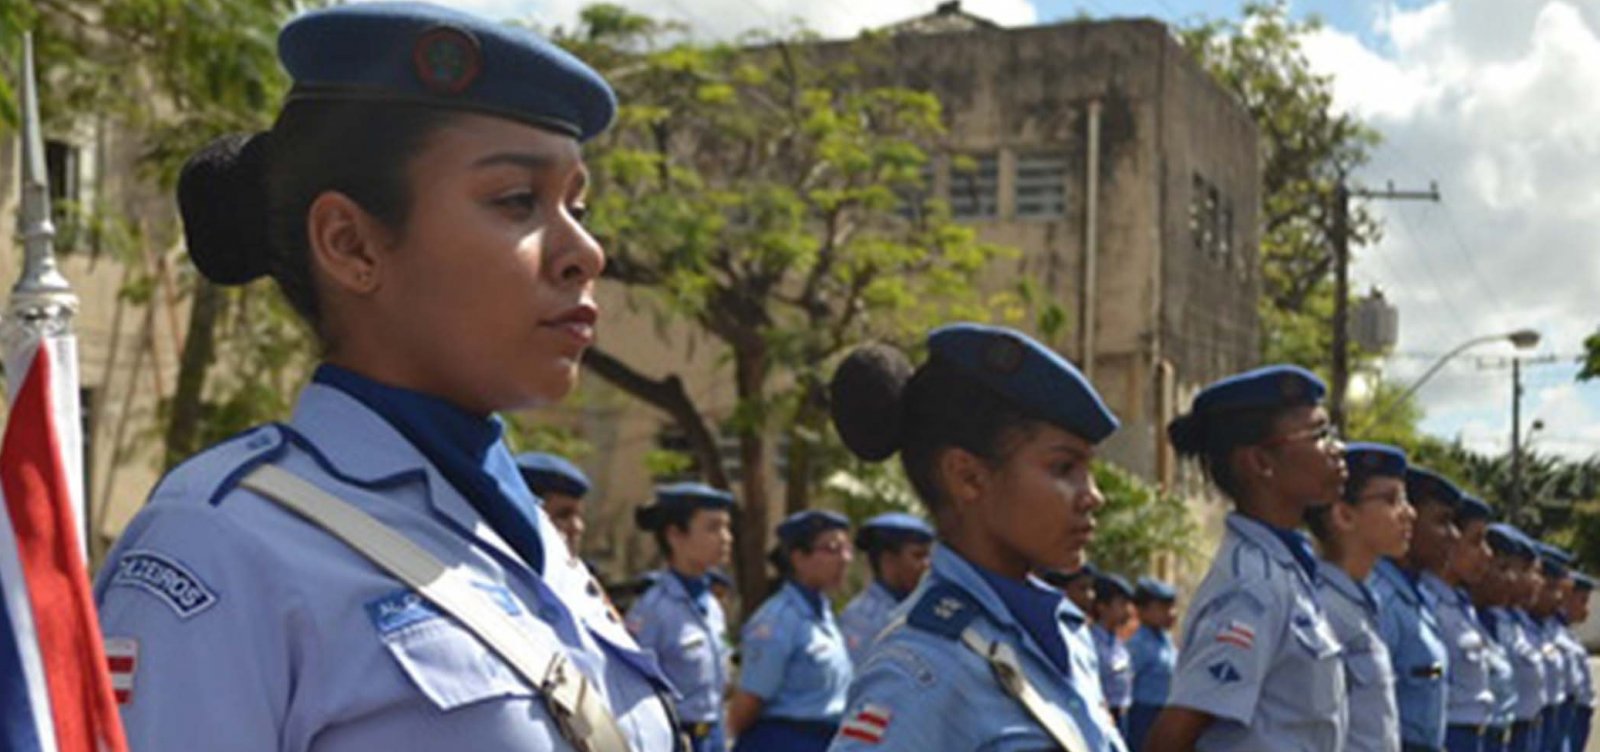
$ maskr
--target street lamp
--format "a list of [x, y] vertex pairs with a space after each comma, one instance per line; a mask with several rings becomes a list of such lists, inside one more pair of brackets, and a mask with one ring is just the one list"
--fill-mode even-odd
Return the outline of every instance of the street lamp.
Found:
[[1384, 414], [1402, 404], [1417, 392], [1419, 388], [1438, 372], [1448, 361], [1466, 350], [1478, 345], [1501, 341], [1509, 341], [1519, 350], [1526, 350], [1537, 346], [1541, 339], [1540, 332], [1530, 329], [1520, 329], [1515, 331], [1479, 337], [1467, 340], [1442, 356], [1435, 362], [1397, 398], [1392, 401]]

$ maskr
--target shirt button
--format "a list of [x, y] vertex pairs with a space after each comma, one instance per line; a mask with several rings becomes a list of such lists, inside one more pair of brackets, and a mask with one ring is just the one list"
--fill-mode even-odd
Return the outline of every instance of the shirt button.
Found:
[[589, 595], [597, 597], [600, 595], [600, 590], [597, 584], [591, 579], [587, 585], [586, 590]]

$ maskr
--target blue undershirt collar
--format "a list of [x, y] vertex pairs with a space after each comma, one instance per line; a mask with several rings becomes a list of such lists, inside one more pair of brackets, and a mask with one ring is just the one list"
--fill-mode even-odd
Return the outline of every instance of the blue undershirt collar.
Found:
[[973, 568], [993, 590], [1017, 622], [1064, 675], [1071, 675], [1071, 662], [1062, 632], [1063, 624], [1067, 622], [1067, 615], [1059, 612], [1065, 597], [1059, 590], [1037, 586], [1030, 580], [1017, 580], [994, 573], [973, 563]]
[[1304, 534], [1296, 530], [1280, 528], [1257, 519], [1256, 521], [1260, 523], [1281, 541], [1312, 581], [1316, 582], [1317, 560], [1310, 541]]
[[535, 572], [543, 572], [544, 557], [536, 516], [539, 500], [530, 492], [503, 440], [504, 427], [498, 416], [476, 416], [436, 396], [384, 384], [341, 367], [325, 363], [318, 367], [311, 381], [342, 390], [382, 417], [418, 449], [499, 536], [507, 542]]

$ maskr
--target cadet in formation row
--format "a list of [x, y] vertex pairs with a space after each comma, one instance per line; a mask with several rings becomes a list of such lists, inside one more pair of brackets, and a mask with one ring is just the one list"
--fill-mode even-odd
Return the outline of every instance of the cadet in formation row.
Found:
[[[875, 634], [857, 633], [855, 660], [824, 595], [840, 584], [850, 549], [845, 519], [808, 511], [781, 524], [775, 561], [786, 582], [742, 628], [740, 678], [730, 683], [705, 567], [726, 554], [728, 497], [670, 488], [638, 520], [661, 538], [671, 572], [635, 607], [633, 632], [559, 533], [560, 492], [529, 485], [505, 443], [498, 412], [557, 402], [572, 390], [601, 316], [593, 293], [607, 256], [583, 223], [590, 182], [580, 145], [604, 131], [617, 113], [613, 90], [591, 67], [530, 31], [425, 3], [370, 2], [309, 11], [283, 27], [277, 53], [293, 84], [271, 129], [221, 138], [188, 161], [177, 186], [187, 251], [208, 281], [232, 286], [269, 276], [319, 340], [321, 362], [286, 421], [257, 427], [200, 452], [165, 475], [108, 555], [94, 590], [131, 749], [308, 752], [439, 750], [711, 750], [725, 734], [741, 749], [1127, 750], [1104, 693], [1087, 615], [1037, 575], [1081, 569], [1102, 500], [1089, 471], [1098, 446], [1119, 427], [1091, 384], [1055, 351], [1014, 330], [958, 322], [929, 332], [920, 365], [890, 346], [862, 346], [839, 363], [829, 392], [835, 427], [850, 450], [868, 462], [898, 456], [932, 524], [930, 568]], [[1398, 528], [1421, 531], [1435, 506], [1446, 530], [1460, 503], [1419, 494], [1414, 521], [1393, 466], [1349, 495], [1341, 444], [1329, 432], [1320, 383], [1299, 369], [1273, 367], [1207, 386], [1169, 432], [1179, 453], [1196, 459], [1236, 508], [1209, 576], [1190, 599], [1177, 665], [1144, 747], [1157, 750], [1341, 750], [1358, 726], [1392, 716], [1351, 708], [1357, 686], [1376, 686], [1375, 705], [1396, 707], [1406, 741], [1437, 747], [1440, 720], [1415, 710], [1408, 689], [1438, 687], [1428, 707], [1456, 707], [1455, 663], [1393, 604], [1435, 602]], [[1587, 722], [1589, 703], [1548, 670], [1529, 680], [1552, 606], [1524, 538], [1502, 530], [1503, 563], [1474, 583], [1444, 571], [1445, 590], [1465, 582], [1513, 670], [1491, 686], [1494, 714], [1460, 719], [1476, 735], [1508, 725], [1513, 743], [1557, 744], [1555, 729]], [[1389, 664], [1362, 656], [1359, 632], [1336, 634], [1329, 574], [1340, 569], [1360, 584], [1382, 554], [1397, 560], [1401, 575], [1373, 581], [1383, 611], [1357, 586], [1353, 623], [1398, 638]], [[1318, 563], [1296, 530], [1310, 509], [1330, 563]], [[881, 569], [885, 591], [910, 588]], [[1413, 641], [1438, 655], [1416, 659]]]

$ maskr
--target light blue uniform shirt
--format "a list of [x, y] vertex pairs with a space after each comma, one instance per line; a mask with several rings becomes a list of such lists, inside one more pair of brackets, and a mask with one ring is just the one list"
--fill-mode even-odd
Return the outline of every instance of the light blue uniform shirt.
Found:
[[807, 592], [792, 581], [785, 581], [778, 591], [761, 606], [742, 629], [740, 689], [764, 700], [761, 716], [806, 721], [837, 722], [844, 710], [847, 690], [852, 676], [852, 666], [844, 640], [836, 624], [829, 604], [817, 594]]
[[1447, 723], [1474, 726], [1492, 721], [1495, 705], [1495, 696], [1490, 684], [1488, 651], [1491, 640], [1479, 620], [1469, 598], [1464, 592], [1453, 588], [1429, 571], [1421, 576], [1422, 589], [1434, 599], [1441, 635], [1449, 654], [1447, 674]]
[[1128, 640], [1127, 647], [1133, 670], [1132, 702], [1136, 704], [1161, 706], [1166, 703], [1175, 666], [1177, 662], [1178, 652], [1169, 633], [1149, 626], [1141, 626]]
[[1506, 649], [1512, 666], [1517, 698], [1513, 719], [1518, 722], [1536, 720], [1545, 704], [1545, 664], [1540, 649], [1530, 633], [1531, 622], [1520, 609], [1497, 608], [1496, 615], [1497, 638]]
[[1184, 637], [1168, 705], [1194, 709], [1216, 717], [1196, 745], [1201, 752], [1260, 750], [1318, 752], [1343, 748], [1347, 716], [1346, 685], [1340, 647], [1316, 595], [1311, 577], [1280, 537], [1265, 523], [1231, 512], [1221, 546], [1185, 617]]
[[1560, 635], [1560, 643], [1567, 655], [1569, 698], [1577, 703], [1580, 708], [1593, 708], [1595, 696], [1587, 652], [1570, 627], [1563, 625]]
[[1541, 620], [1535, 618], [1534, 623], [1540, 651], [1545, 664], [1545, 684], [1546, 690], [1544, 704], [1548, 706], [1563, 704], [1567, 698], [1570, 672], [1567, 665], [1567, 655], [1560, 643], [1559, 635], [1564, 627], [1556, 617], [1552, 616]]
[[1342, 646], [1346, 677], [1349, 689], [1348, 706], [1349, 721], [1345, 749], [1351, 752], [1396, 752], [1401, 748], [1399, 711], [1395, 699], [1395, 679], [1388, 649], [1378, 630], [1378, 608], [1372, 592], [1335, 564], [1325, 561], [1318, 569], [1318, 592], [1334, 634]]
[[708, 590], [697, 596], [691, 594], [677, 575], [663, 569], [658, 575], [653, 586], [630, 608], [626, 622], [640, 646], [653, 652], [663, 671], [679, 694], [678, 708], [680, 721], [689, 722], [721, 722], [723, 714], [722, 707], [728, 680], [729, 647], [726, 640], [726, 622], [720, 603]]
[[890, 626], [868, 650], [851, 685], [849, 711], [830, 751], [929, 752], [936, 750], [991, 752], [1057, 749], [1057, 744], [1019, 702], [1000, 687], [988, 662], [960, 641], [960, 633], [970, 627], [987, 639], [1012, 647], [1025, 675], [1042, 697], [1072, 719], [1092, 752], [1127, 752], [1101, 697], [1093, 645], [1080, 610], [1057, 592], [1056, 614], [1071, 670], [1063, 673], [1015, 617], [978, 569], [952, 550], [936, 544], [930, 571], [916, 591], [893, 613]]
[[1494, 705], [1489, 724], [1499, 727], [1508, 727], [1515, 719], [1517, 700], [1516, 678], [1508, 649], [1500, 640], [1497, 618], [1504, 618], [1500, 610], [1491, 608], [1479, 611], [1479, 620], [1485, 634], [1489, 639], [1486, 651], [1486, 661], [1490, 687], [1494, 697]]
[[1446, 673], [1449, 669], [1448, 654], [1435, 617], [1433, 599], [1422, 591], [1392, 560], [1381, 559], [1367, 581], [1379, 605], [1379, 631], [1388, 646], [1396, 679], [1396, 698], [1400, 713], [1403, 742], [1437, 748], [1443, 747], [1445, 735]]
[[899, 603], [899, 599], [879, 581], [875, 579], [845, 606], [839, 615], [838, 622], [853, 661], [859, 662], [866, 649], [888, 623], [890, 614]]
[[[544, 556], [543, 572], [530, 568], [420, 452], [379, 415], [339, 389], [314, 383], [303, 392], [290, 425], [259, 427], [209, 449], [167, 474], [111, 552], [95, 586], [104, 635], [136, 641], [137, 657], [131, 696], [121, 713], [132, 749], [238, 752], [335, 752], [464, 749], [568, 750], [538, 693], [455, 621], [443, 616], [397, 581], [320, 528], [235, 484], [246, 472], [264, 462], [277, 465], [367, 512], [417, 545], [461, 570], [534, 641], [564, 652], [606, 699], [632, 745], [639, 750], [672, 750], [675, 732], [657, 692], [666, 690], [652, 658], [638, 648], [582, 563], [571, 556]], [[543, 513], [534, 515], [544, 552], [566, 552], [561, 535]]]
[[1095, 646], [1103, 695], [1109, 708], [1125, 711], [1132, 703], [1133, 678], [1133, 667], [1130, 655], [1126, 647], [1114, 633], [1098, 624], [1091, 624], [1090, 631]]

